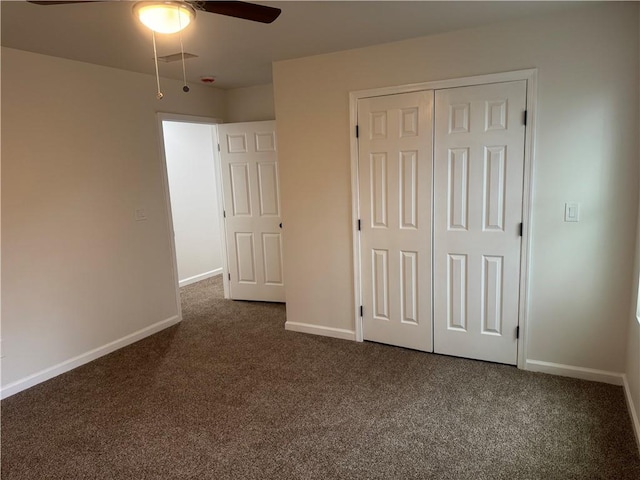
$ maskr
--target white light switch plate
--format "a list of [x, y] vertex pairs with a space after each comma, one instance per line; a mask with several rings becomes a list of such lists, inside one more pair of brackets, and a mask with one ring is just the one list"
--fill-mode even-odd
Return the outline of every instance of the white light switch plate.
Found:
[[571, 202], [569, 203], [565, 203], [565, 207], [564, 220], [566, 222], [578, 222], [580, 215], [580, 204], [575, 202]]
[[136, 209], [135, 210], [135, 220], [138, 221], [143, 221], [147, 220], [147, 216], [146, 209], [144, 208], [138, 208]]

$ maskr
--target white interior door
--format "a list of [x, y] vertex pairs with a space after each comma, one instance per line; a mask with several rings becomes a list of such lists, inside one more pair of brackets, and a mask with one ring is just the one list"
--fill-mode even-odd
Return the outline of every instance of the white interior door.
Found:
[[275, 121], [223, 124], [218, 126], [225, 210], [226, 235], [230, 281], [230, 298], [238, 300], [253, 300], [281, 302], [285, 301], [282, 258], [282, 243]]
[[361, 228], [361, 267], [364, 339], [425, 351], [432, 351], [431, 302], [431, 217], [433, 90], [358, 100], [359, 150], [359, 197]]
[[509, 364], [517, 364], [517, 337], [519, 290], [524, 157], [524, 113], [526, 106], [526, 81], [515, 81], [495, 84], [438, 90], [435, 95], [434, 304], [434, 352]]

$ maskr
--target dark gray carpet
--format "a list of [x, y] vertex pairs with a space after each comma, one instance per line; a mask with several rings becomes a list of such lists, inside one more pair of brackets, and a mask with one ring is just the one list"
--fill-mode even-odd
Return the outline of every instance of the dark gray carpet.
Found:
[[547, 479], [640, 479], [640, 463], [621, 387], [520, 371], [512, 367], [421, 353], [377, 344], [362, 344], [284, 331], [285, 310], [283, 305], [224, 301], [219, 277], [183, 289], [184, 321], [179, 325], [3, 401], [2, 408], [2, 479]]

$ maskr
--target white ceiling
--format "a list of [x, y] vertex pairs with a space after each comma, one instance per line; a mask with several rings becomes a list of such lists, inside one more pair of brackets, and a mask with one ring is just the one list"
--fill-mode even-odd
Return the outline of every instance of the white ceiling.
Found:
[[[187, 76], [191, 82], [197, 82], [201, 76], [212, 75], [216, 77], [215, 87], [230, 88], [271, 83], [271, 62], [355, 48], [515, 19], [527, 16], [547, 14], [576, 6], [582, 2], [474, 1], [345, 1], [292, 1], [276, 2], [268, 1], [259, 3], [282, 8], [282, 14], [273, 24], [267, 25], [198, 11], [196, 21], [183, 32], [185, 51], [199, 56], [186, 62]], [[1, 1], [1, 37], [3, 46], [144, 73], [154, 73], [151, 33], [132, 16], [132, 1], [122, 0], [72, 5], [39, 6], [20, 1]], [[158, 54], [163, 55], [180, 52], [179, 35], [158, 35]], [[180, 79], [182, 75], [181, 64], [160, 64], [160, 76]]]

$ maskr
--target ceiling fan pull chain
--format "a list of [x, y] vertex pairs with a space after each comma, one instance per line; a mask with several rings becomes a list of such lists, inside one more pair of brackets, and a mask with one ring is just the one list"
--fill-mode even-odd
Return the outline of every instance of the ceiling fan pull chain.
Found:
[[160, 89], [159, 73], [158, 64], [158, 60], [156, 44], [155, 33], [152, 29], [152, 35], [154, 51], [155, 70], [156, 74], [157, 88], [157, 92], [156, 96], [158, 100], [162, 99], [164, 96]]
[[182, 35], [181, 17], [179, 16], [178, 15], [179, 23], [179, 24], [181, 28], [179, 32], [179, 36], [181, 51], [182, 60], [183, 80], [184, 85], [183, 86], [183, 92], [187, 93], [190, 89], [187, 83], [185, 62], [183, 42]]

